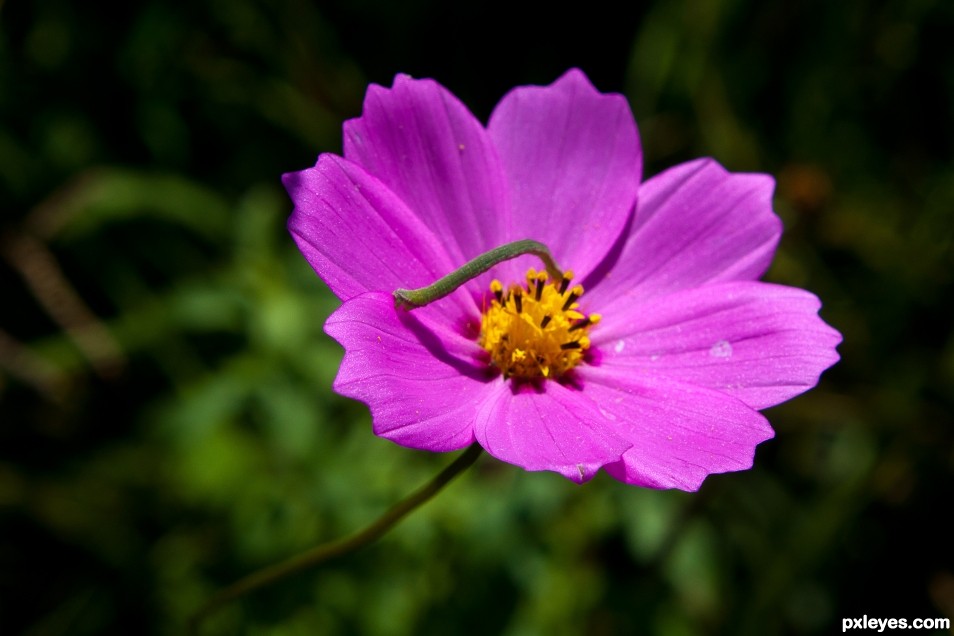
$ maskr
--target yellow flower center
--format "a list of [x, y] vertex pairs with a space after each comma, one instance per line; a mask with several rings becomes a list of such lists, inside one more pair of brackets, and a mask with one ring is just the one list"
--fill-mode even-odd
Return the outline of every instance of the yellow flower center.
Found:
[[493, 280], [490, 286], [493, 297], [482, 316], [480, 344], [490, 354], [492, 364], [500, 369], [504, 377], [528, 380], [539, 378], [557, 378], [580, 363], [590, 344], [588, 330], [601, 319], [599, 314], [585, 315], [579, 311], [578, 299], [584, 293], [581, 285], [569, 286], [573, 275], [569, 270], [557, 281], [549, 280], [547, 274], [530, 269], [527, 274], [527, 286], [513, 284], [507, 289], [497, 280]]

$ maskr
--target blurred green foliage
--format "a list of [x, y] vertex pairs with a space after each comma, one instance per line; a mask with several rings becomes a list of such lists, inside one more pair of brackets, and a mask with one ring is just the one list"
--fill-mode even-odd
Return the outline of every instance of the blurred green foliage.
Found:
[[954, 497], [954, 284], [954, 5], [943, 0], [764, 3], [747, 0], [650, 2], [617, 8], [584, 5], [567, 15], [542, 4], [530, 22], [502, 3], [258, 0], [130, 3], [111, 7], [43, 0], [0, 3], [0, 481], [0, 634], [180, 634], [186, 618], [211, 593], [245, 573], [362, 526], [450, 461], [447, 457], [406, 450], [372, 436], [366, 408], [335, 396], [330, 389], [341, 353], [320, 328], [337, 303], [305, 264], [283, 228], [290, 208], [278, 175], [310, 165], [319, 151], [340, 151], [340, 123], [357, 114], [368, 82], [388, 83], [396, 71], [438, 78], [485, 118], [498, 98], [514, 84], [548, 83], [570, 66], [582, 67], [600, 89], [625, 92], [638, 116], [650, 175], [692, 156], [713, 155], [732, 170], [777, 174], [777, 208], [788, 228], [769, 279], [812, 289], [824, 300], [823, 316], [845, 334], [841, 361], [813, 392], [768, 412], [779, 434], [760, 448], [753, 471], [710, 478], [698, 494], [636, 490], [602, 476], [580, 488], [552, 474], [532, 474], [486, 459], [379, 544], [231, 605], [207, 623], [207, 634], [637, 634], [828, 634], [847, 616], [941, 617], [954, 615], [954, 562], [946, 513]]

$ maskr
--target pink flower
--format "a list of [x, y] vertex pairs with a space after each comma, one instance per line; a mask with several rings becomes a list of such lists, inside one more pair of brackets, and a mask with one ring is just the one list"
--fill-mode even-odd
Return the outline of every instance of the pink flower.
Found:
[[[816, 316], [821, 303], [808, 291], [756, 281], [770, 265], [782, 228], [770, 205], [775, 181], [767, 175], [730, 173], [708, 158], [679, 165], [641, 184], [641, 148], [633, 116], [623, 96], [599, 94], [580, 70], [571, 70], [548, 87], [518, 87], [502, 98], [485, 128], [452, 94], [435, 82], [398, 75], [391, 88], [369, 87], [361, 116], [344, 124], [344, 157], [323, 153], [315, 167], [283, 176], [295, 208], [288, 226], [307, 261], [343, 302], [324, 327], [346, 352], [333, 388], [370, 406], [375, 433], [404, 446], [435, 451], [459, 450], [476, 441], [492, 456], [530, 470], [553, 470], [578, 483], [589, 479], [601, 468], [620, 481], [653, 488], [697, 489], [708, 474], [750, 468], [756, 445], [774, 434], [760, 411], [814, 387], [821, 372], [836, 362], [840, 335]], [[394, 308], [393, 289], [425, 286], [491, 248], [527, 237], [547, 244], [558, 264], [573, 271], [573, 281], [550, 280], [527, 269], [541, 266], [533, 256], [522, 256], [498, 266], [443, 299], [412, 312]]]

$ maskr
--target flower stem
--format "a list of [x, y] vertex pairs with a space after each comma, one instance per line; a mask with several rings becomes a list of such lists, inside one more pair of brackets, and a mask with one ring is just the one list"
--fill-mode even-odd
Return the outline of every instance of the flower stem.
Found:
[[411, 494], [388, 510], [369, 526], [349, 536], [322, 544], [277, 564], [264, 568], [245, 577], [218, 592], [193, 614], [189, 621], [190, 634], [197, 634], [203, 620], [224, 605], [258, 589], [268, 586], [288, 577], [332, 559], [355, 551], [373, 542], [385, 534], [408, 514], [432, 498], [455, 477], [473, 464], [483, 451], [480, 445], [475, 443], [439, 473], [427, 484]]
[[409, 310], [426, 305], [448, 295], [468, 281], [485, 272], [495, 265], [522, 255], [529, 254], [537, 256], [542, 260], [551, 279], [558, 280], [562, 277], [562, 272], [557, 266], [548, 248], [543, 244], [535, 240], [525, 239], [506, 244], [483, 253], [459, 268], [428, 286], [412, 290], [398, 289], [393, 292], [396, 306]]

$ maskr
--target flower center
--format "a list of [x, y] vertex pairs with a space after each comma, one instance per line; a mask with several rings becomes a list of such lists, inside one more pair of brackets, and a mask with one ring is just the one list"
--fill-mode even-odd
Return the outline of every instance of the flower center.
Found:
[[579, 364], [590, 345], [588, 330], [600, 320], [600, 315], [594, 313], [587, 316], [580, 312], [578, 300], [583, 293], [582, 285], [569, 286], [573, 275], [569, 270], [558, 281], [550, 280], [545, 272], [537, 272], [531, 268], [527, 274], [525, 287], [513, 283], [507, 290], [497, 279], [491, 282], [490, 289], [493, 295], [490, 305], [482, 315], [480, 345], [490, 353], [492, 364], [501, 370], [505, 378], [529, 379], [558, 377]]

